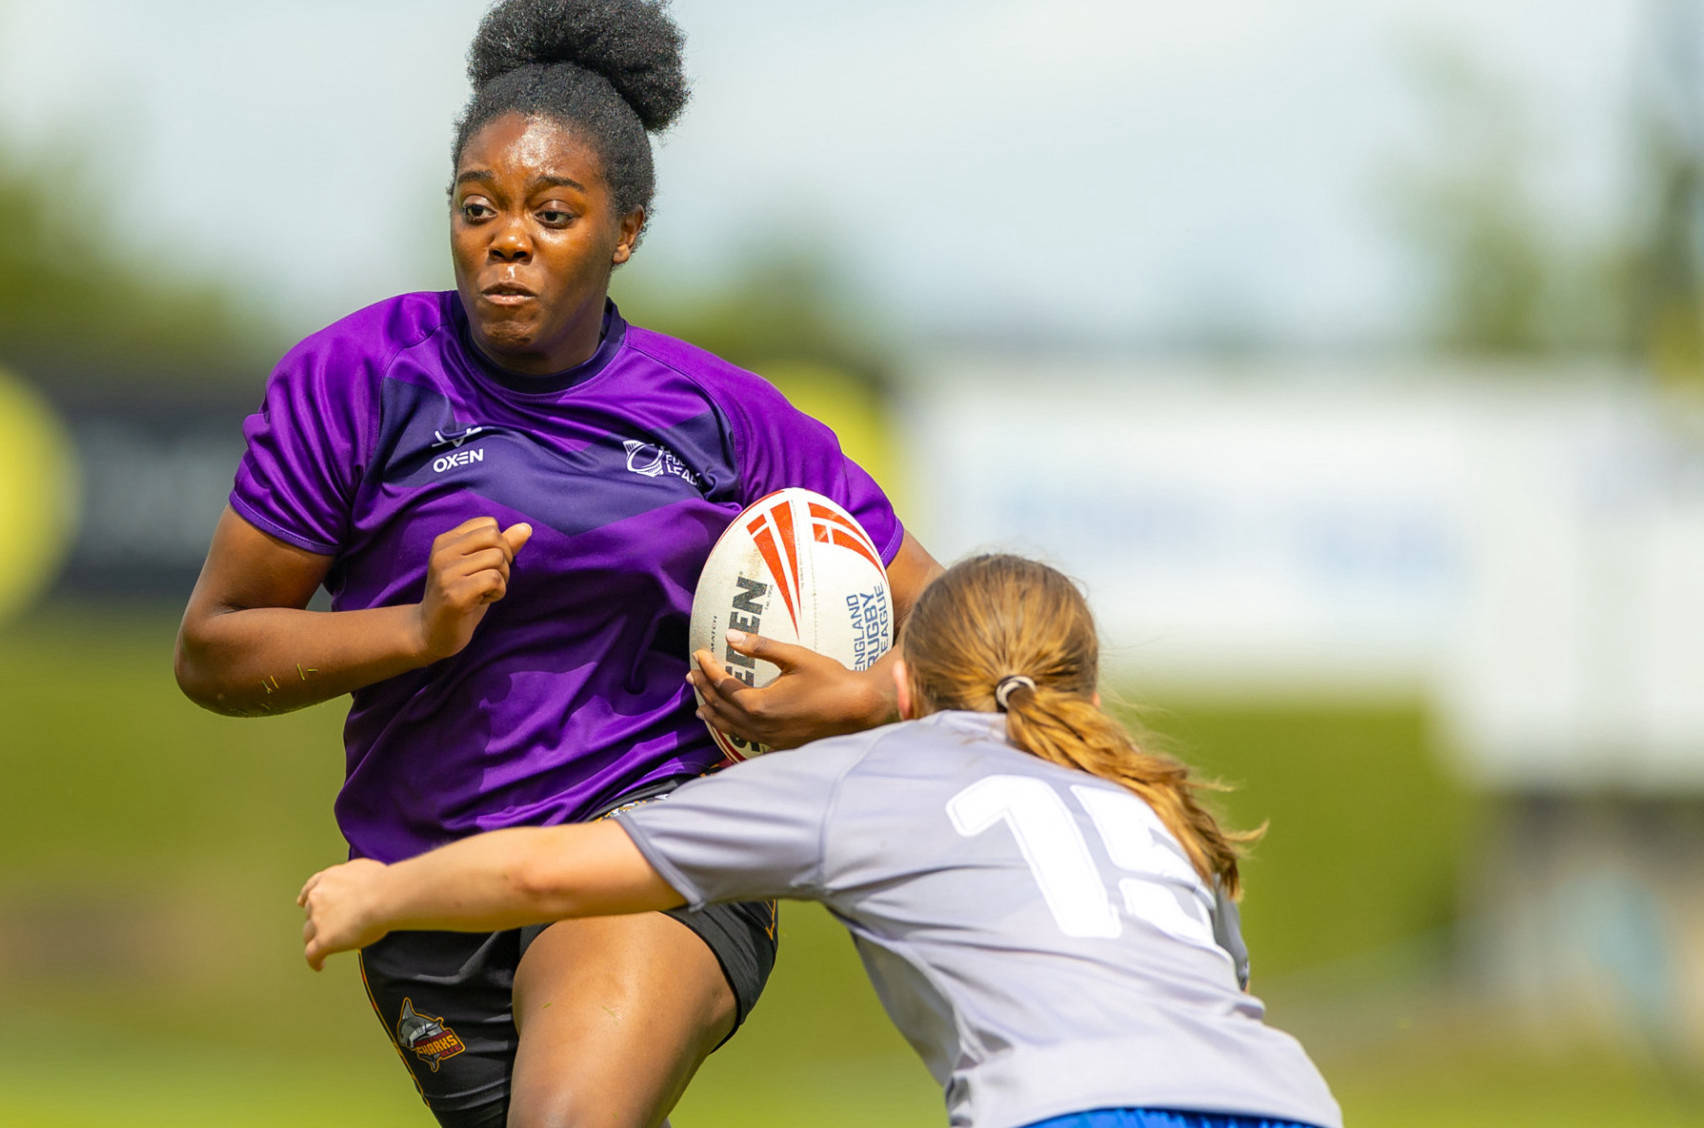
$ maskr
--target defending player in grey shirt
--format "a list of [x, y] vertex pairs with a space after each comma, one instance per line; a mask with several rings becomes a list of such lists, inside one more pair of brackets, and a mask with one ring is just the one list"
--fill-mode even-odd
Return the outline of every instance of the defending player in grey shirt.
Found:
[[362, 860], [315, 876], [304, 890], [309, 963], [398, 927], [491, 927], [568, 915], [776, 897], [821, 901], [851, 932], [886, 1010], [944, 1088], [952, 1125], [993, 1128], [1072, 1123], [1072, 1114], [1101, 1109], [1132, 1110], [1131, 1126], [1149, 1109], [1193, 1112], [1341, 1128], [1341, 1115], [1323, 1079], [1294, 1039], [1262, 1023], [1262, 1004], [1243, 990], [1248, 972], [1234, 905], [1237, 841], [1195, 803], [1182, 765], [1141, 751], [1097, 708], [1092, 625], [1074, 587], [1050, 569], [1012, 557], [984, 557], [958, 565], [923, 593], [902, 641], [901, 712], [922, 718], [745, 762], [601, 824], [485, 834], [387, 869]]
[[778, 896], [822, 902], [850, 931], [887, 1012], [944, 1087], [953, 1125], [1016, 1126], [1071, 1112], [1104, 1107], [1187, 1108], [1337, 1125], [1338, 1113], [1325, 1085], [1295, 1040], [1261, 1022], [1261, 1002], [1239, 989], [1235, 908], [1211, 891], [1147, 804], [1123, 788], [1040, 760], [1005, 743], [1002, 715], [947, 712], [743, 764], [622, 815], [620, 820], [653, 868], [692, 905]]

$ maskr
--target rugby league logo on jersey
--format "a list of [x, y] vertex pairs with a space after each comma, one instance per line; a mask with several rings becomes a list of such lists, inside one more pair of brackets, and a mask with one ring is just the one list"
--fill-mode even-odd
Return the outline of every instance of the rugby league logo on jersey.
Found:
[[453, 1030], [443, 1024], [442, 1018], [419, 1014], [413, 1009], [411, 998], [405, 998], [396, 1028], [396, 1040], [403, 1049], [412, 1051], [423, 1061], [427, 1062], [434, 1073], [439, 1070], [441, 1062], [464, 1052], [467, 1047]]
[[654, 478], [667, 474], [684, 480], [696, 488], [703, 488], [698, 476], [673, 453], [660, 445], [628, 439], [623, 441], [626, 454], [626, 467], [628, 471], [642, 476]]

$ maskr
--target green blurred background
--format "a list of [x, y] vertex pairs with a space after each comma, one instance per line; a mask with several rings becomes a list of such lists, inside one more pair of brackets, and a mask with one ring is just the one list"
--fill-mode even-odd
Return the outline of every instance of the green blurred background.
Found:
[[[0, 707], [9, 721], [3, 758], [7, 829], [0, 864], [0, 953], [7, 969], [6, 1023], [0, 1025], [0, 1083], [8, 1123], [55, 1128], [132, 1125], [339, 1123], [400, 1126], [427, 1122], [346, 958], [316, 976], [300, 962], [294, 890], [308, 872], [342, 855], [329, 807], [339, 781], [339, 709], [330, 706], [267, 721], [234, 721], [200, 712], [176, 694], [168, 668], [174, 621], [167, 615], [62, 607], [29, 616], [0, 635]], [[1175, 703], [1143, 720], [1182, 744], [1206, 771], [1239, 786], [1223, 805], [1242, 826], [1269, 819], [1272, 829], [1247, 866], [1246, 932], [1255, 956], [1255, 985], [1274, 1021], [1303, 1039], [1334, 1085], [1350, 1123], [1362, 1126], [1560, 1124], [1677, 1126], [1699, 1124], [1695, 1091], [1648, 1049], [1587, 1029], [1536, 1042], [1506, 1010], [1462, 982], [1456, 921], [1463, 875], [1486, 845], [1486, 809], [1439, 770], [1424, 711], [1406, 703], [1327, 708]], [[939, 1124], [940, 1094], [878, 1010], [844, 933], [814, 905], [785, 908], [779, 973], [744, 1032], [707, 1064], [673, 1119], [678, 1126]]]
[[[677, 0], [700, 100], [659, 154], [663, 209], [642, 253], [615, 284], [626, 315], [762, 371], [835, 429], [943, 556], [971, 547], [926, 463], [942, 434], [917, 434], [918, 412], [954, 365], [1098, 379], [1107, 396], [1169, 394], [1179, 360], [1224, 388], [1358, 400], [1395, 358], [1416, 384], [1537, 416], [1585, 388], [1610, 388], [1603, 429], [1638, 404], [1630, 455], [1659, 498], [1606, 489], [1598, 521], [1639, 554], [1678, 562], [1651, 618], [1697, 616], [1704, 430], [1704, 4], [1674, 0], [1592, 5], [1338, 2], [1163, 7], [1112, 0], [847, 6]], [[0, 658], [0, 1124], [68, 1128], [114, 1125], [429, 1124], [346, 959], [316, 977], [300, 963], [295, 888], [343, 850], [330, 813], [341, 770], [340, 704], [255, 722], [198, 712], [172, 684], [171, 639], [267, 369], [292, 340], [392, 289], [443, 285], [440, 135], [463, 95], [458, 60], [481, 3], [249, 6], [80, 0], [52, 6], [0, 2], [0, 194], [8, 219], [0, 253]], [[1113, 689], [1164, 744], [1233, 788], [1221, 801], [1233, 823], [1271, 826], [1246, 868], [1245, 928], [1270, 1018], [1308, 1046], [1359, 1128], [1568, 1124], [1639, 1128], [1704, 1124], [1704, 735], [1664, 743], [1633, 730], [1557, 746], [1499, 777], [1432, 679], [1254, 679], [1228, 650], [1188, 677], [1144, 677], [1117, 661]], [[783, 911], [781, 965], [748, 1028], [706, 1065], [672, 1120], [677, 1126], [938, 1125], [941, 1096], [875, 1006], [847, 938], [814, 906]], [[1563, 611], [1608, 623], [1648, 594], [1598, 561]], [[1696, 645], [1660, 654], [1611, 629], [1606, 668], [1698, 670]], [[1657, 695], [1658, 713], [1686, 716], [1700, 681], [1679, 676]], [[1115, 654], [1169, 652], [1160, 632], [1116, 640]], [[1004, 51], [1035, 62], [1029, 85], [994, 60]], [[1567, 778], [1567, 750], [1613, 769]], [[1100, 201], [1091, 220], [1060, 219], [1082, 199]], [[1650, 525], [1616, 525], [1638, 502]]]

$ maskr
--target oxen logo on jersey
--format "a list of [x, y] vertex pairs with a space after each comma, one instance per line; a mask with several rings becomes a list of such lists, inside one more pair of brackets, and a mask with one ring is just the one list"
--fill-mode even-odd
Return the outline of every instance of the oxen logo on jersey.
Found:
[[453, 431], [447, 434], [441, 430], [434, 430], [433, 434], [436, 441], [430, 449], [435, 450], [450, 446], [450, 451], [433, 459], [431, 465], [435, 473], [443, 473], [448, 470], [484, 461], [485, 452], [482, 448], [460, 449], [468, 440], [487, 431], [487, 427], [480, 425], [469, 425], [459, 432]]
[[428, 1063], [433, 1072], [437, 1072], [442, 1061], [465, 1051], [465, 1045], [454, 1031], [443, 1024], [442, 1018], [419, 1014], [413, 1009], [411, 998], [405, 998], [396, 1028], [396, 1040], [403, 1049], [413, 1051], [420, 1059]]
[[473, 448], [466, 450], [457, 450], [434, 459], [432, 465], [434, 472], [441, 473], [459, 466], [473, 465], [484, 461], [485, 453], [484, 448]]
[[628, 439], [623, 441], [626, 454], [626, 468], [631, 472], [642, 476], [655, 478], [666, 474], [685, 480], [696, 488], [703, 488], [699, 477], [674, 454], [660, 445]]

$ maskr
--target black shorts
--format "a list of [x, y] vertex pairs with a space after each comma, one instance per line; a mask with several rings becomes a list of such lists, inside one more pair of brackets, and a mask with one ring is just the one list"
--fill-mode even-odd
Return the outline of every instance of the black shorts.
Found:
[[[428, 1107], [446, 1128], [484, 1128], [505, 1123], [511, 1072], [519, 1039], [511, 1011], [515, 971], [526, 948], [548, 925], [542, 924], [494, 933], [395, 932], [360, 953], [359, 966], [368, 997]], [[776, 907], [774, 901], [713, 905], [699, 912], [680, 909], [667, 912], [697, 934], [715, 955], [736, 999], [736, 1030], [754, 1006], [773, 967], [776, 953]], [[648, 787], [625, 798], [603, 814], [663, 797], [677, 783]]]

